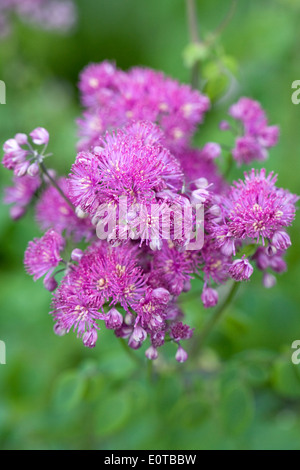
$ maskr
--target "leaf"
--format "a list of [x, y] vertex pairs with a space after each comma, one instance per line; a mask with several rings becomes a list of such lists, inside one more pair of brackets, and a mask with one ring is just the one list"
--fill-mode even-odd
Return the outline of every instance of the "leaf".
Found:
[[61, 409], [69, 411], [75, 408], [81, 401], [84, 395], [86, 388], [86, 383], [82, 376], [75, 371], [68, 371], [59, 377], [55, 385], [55, 389], [53, 399], [55, 409]]
[[279, 359], [274, 365], [272, 376], [272, 383], [274, 388], [279, 394], [289, 398], [300, 398], [300, 378], [297, 372], [298, 372], [299, 365], [295, 365], [291, 362], [288, 362], [284, 359]]
[[184, 64], [187, 68], [191, 68], [197, 63], [195, 62], [201, 61], [201, 62], [205, 60], [209, 57], [210, 51], [209, 47], [206, 45], [202, 43], [190, 43], [185, 49], [183, 53], [183, 58]]
[[220, 416], [225, 430], [231, 434], [237, 435], [245, 431], [250, 425], [252, 421], [254, 413], [254, 403], [251, 391], [238, 381], [231, 383], [222, 394], [220, 404]]
[[95, 431], [97, 435], [104, 436], [110, 435], [123, 428], [127, 421], [130, 415], [131, 405], [131, 399], [130, 394], [125, 391], [116, 391], [109, 393], [104, 397], [99, 397], [99, 405], [96, 409], [95, 414]]

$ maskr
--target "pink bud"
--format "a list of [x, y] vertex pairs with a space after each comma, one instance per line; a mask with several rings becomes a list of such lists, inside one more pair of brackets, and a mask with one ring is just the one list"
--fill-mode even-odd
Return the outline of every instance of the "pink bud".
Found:
[[175, 356], [176, 361], [180, 362], [181, 363], [185, 362], [188, 359], [188, 355], [186, 351], [179, 345]]
[[53, 276], [48, 278], [46, 276], [43, 283], [45, 288], [50, 292], [52, 292], [56, 289], [58, 285], [54, 277]]
[[208, 143], [203, 147], [202, 152], [207, 159], [211, 159], [212, 160], [220, 156], [221, 152], [221, 148], [219, 144], [215, 143]]
[[17, 220], [21, 218], [25, 213], [26, 211], [24, 207], [16, 205], [17, 206], [13, 206], [10, 210], [10, 215], [13, 220]]
[[39, 166], [36, 162], [32, 164], [29, 167], [27, 172], [29, 176], [34, 177], [38, 175], [39, 173]]
[[22, 163], [19, 163], [15, 166], [14, 171], [14, 175], [18, 177], [20, 177], [24, 176], [27, 172], [28, 169], [30, 165], [31, 164], [27, 161], [26, 161]]
[[219, 125], [219, 129], [223, 131], [226, 131], [231, 129], [231, 127], [229, 123], [227, 121], [223, 120], [224, 121], [221, 121]]
[[110, 329], [114, 329], [114, 330], [118, 329], [122, 326], [123, 322], [123, 316], [118, 311], [116, 308], [112, 308], [107, 314], [105, 320], [106, 328]]
[[63, 336], [67, 333], [66, 329], [62, 327], [59, 323], [56, 323], [53, 328], [54, 332], [57, 336]]
[[47, 130], [41, 127], [39, 127], [35, 129], [30, 133], [30, 137], [31, 137], [34, 144], [39, 145], [44, 145], [48, 144], [49, 140], [49, 134]]
[[269, 273], [265, 272], [263, 278], [263, 284], [265, 288], [271, 288], [276, 284], [276, 280], [275, 276]]
[[209, 185], [209, 184], [206, 178], [202, 177], [200, 178], [198, 178], [195, 182], [196, 187], [199, 189], [203, 189], [208, 187]]
[[28, 138], [26, 134], [22, 133], [19, 133], [15, 135], [15, 139], [18, 144], [20, 145], [24, 145], [28, 144]]
[[98, 336], [97, 332], [95, 328], [93, 328], [89, 331], [86, 331], [83, 336], [83, 342], [84, 346], [89, 348], [93, 348], [96, 346], [96, 342], [98, 338]]
[[272, 240], [273, 245], [279, 250], [285, 250], [291, 246], [291, 241], [289, 235], [284, 231], [278, 231], [274, 233]]
[[168, 304], [171, 298], [169, 291], [164, 288], [157, 288], [153, 290], [152, 295], [155, 299], [159, 301], [163, 304]]
[[194, 190], [191, 195], [191, 202], [195, 204], [201, 204], [205, 202], [209, 197], [209, 192], [205, 189], [196, 189], [198, 190]]
[[3, 146], [3, 149], [5, 153], [13, 153], [18, 151], [21, 149], [18, 143], [15, 139], [10, 139], [6, 141]]
[[84, 252], [80, 249], [77, 248], [73, 250], [71, 254], [71, 260], [77, 262], [79, 262], [81, 259], [84, 253], [82, 253]]
[[208, 287], [204, 287], [201, 297], [201, 299], [205, 308], [208, 308], [216, 306], [218, 302], [218, 292], [214, 289]]
[[150, 360], [156, 360], [158, 356], [158, 352], [156, 348], [151, 345], [145, 352], [145, 356]]

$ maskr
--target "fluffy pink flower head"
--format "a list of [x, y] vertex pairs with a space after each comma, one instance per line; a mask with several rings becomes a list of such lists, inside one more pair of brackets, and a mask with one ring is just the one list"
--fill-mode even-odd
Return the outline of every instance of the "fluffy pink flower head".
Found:
[[204, 114], [210, 107], [209, 99], [187, 85], [181, 85], [176, 81], [164, 76], [161, 72], [157, 72], [153, 70], [136, 67], [126, 72], [117, 69], [114, 64], [104, 63], [89, 65], [81, 74], [79, 87], [82, 93], [82, 102], [87, 108], [88, 112], [85, 116], [85, 120], [79, 122], [80, 134], [83, 138], [79, 149], [88, 150], [95, 144], [95, 135], [92, 128], [95, 122], [102, 133], [113, 127], [119, 127], [133, 120], [146, 120], [159, 123], [164, 132], [166, 145], [172, 147], [183, 147], [187, 144], [197, 125], [202, 122]]
[[279, 128], [276, 126], [268, 126], [268, 121], [264, 111], [259, 103], [249, 98], [243, 97], [235, 104], [230, 108], [229, 113], [233, 118], [239, 121], [243, 124], [244, 131], [244, 135], [238, 138], [236, 142], [236, 145], [232, 153], [235, 160], [240, 164], [244, 163], [248, 164], [255, 160], [265, 160], [268, 156], [267, 149], [276, 145], [278, 141], [279, 133]]
[[60, 290], [55, 296], [53, 302], [53, 306], [54, 310], [51, 313], [56, 323], [56, 327], [59, 331], [64, 330], [67, 334], [72, 329], [77, 332], [77, 336], [82, 338], [85, 346], [90, 347], [94, 347], [97, 339], [96, 331], [99, 327], [97, 321], [104, 318], [103, 314], [99, 313], [99, 304], [92, 303], [88, 296], [82, 293], [73, 291], [69, 285], [64, 291]]
[[245, 173], [245, 180], [234, 183], [227, 198], [223, 199], [224, 206], [223, 207], [224, 224], [216, 226], [215, 231], [216, 241], [218, 246], [222, 247], [230, 240], [244, 239], [249, 238], [258, 243], [260, 239], [264, 242], [265, 239], [271, 240], [275, 233], [285, 227], [289, 226], [293, 222], [295, 215], [295, 204], [299, 197], [287, 191], [275, 186], [276, 178], [272, 173], [266, 176], [266, 170], [255, 171], [253, 168], [250, 173]]
[[14, 220], [20, 217], [25, 213], [27, 207], [30, 203], [34, 195], [41, 184], [41, 180], [38, 176], [36, 177], [32, 177], [26, 175], [22, 177], [14, 177], [13, 180], [14, 186], [5, 188], [4, 201], [5, 204], [14, 204], [11, 210], [11, 216]]
[[[83, 239], [89, 240], [91, 238], [95, 235], [95, 230], [91, 223], [90, 218], [79, 218], [65, 200], [59, 193], [56, 188], [51, 185], [50, 184], [42, 194], [36, 206], [36, 218], [42, 230], [47, 230], [51, 228], [60, 233], [64, 232], [67, 238], [71, 237], [77, 242]], [[57, 182], [59, 186], [64, 193], [68, 198], [68, 186], [66, 178], [60, 178]]]
[[24, 262], [26, 269], [29, 274], [34, 276], [35, 281], [46, 274], [47, 279], [50, 277], [53, 271], [59, 264], [62, 260], [60, 253], [64, 249], [65, 242], [62, 236], [53, 230], [49, 230], [43, 237], [39, 239], [37, 238], [30, 242], [25, 253]]
[[[141, 128], [137, 125], [128, 127], [116, 134], [107, 134], [105, 140], [102, 141], [102, 145], [95, 148], [93, 153], [79, 153], [73, 166], [69, 181], [71, 199], [74, 204], [84, 210], [94, 215], [97, 208], [100, 204], [113, 202], [117, 202], [120, 197], [127, 197], [130, 203], [141, 203], [150, 202], [155, 196], [156, 192], [169, 188], [177, 190], [182, 187], [183, 178], [179, 163], [170, 152], [157, 143], [153, 143], [160, 134], [151, 123], [147, 124], [143, 123]], [[146, 129], [148, 125], [148, 135]]]

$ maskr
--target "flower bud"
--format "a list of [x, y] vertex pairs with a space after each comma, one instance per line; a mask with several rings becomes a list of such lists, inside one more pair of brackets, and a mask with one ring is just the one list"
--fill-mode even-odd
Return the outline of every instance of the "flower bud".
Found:
[[96, 345], [96, 343], [98, 336], [97, 332], [95, 328], [93, 328], [89, 331], [86, 331], [83, 336], [83, 342], [84, 346], [90, 348], [94, 348]]
[[38, 175], [39, 173], [39, 167], [38, 163], [34, 162], [34, 163], [30, 165], [27, 171], [28, 175], [34, 177]]
[[156, 348], [151, 345], [145, 352], [145, 356], [150, 360], [156, 360], [158, 357], [158, 352]]
[[21, 145], [27, 145], [28, 143], [28, 138], [26, 134], [22, 133], [19, 133], [15, 135], [15, 139], [18, 144]]
[[54, 333], [58, 336], [63, 336], [67, 333], [66, 329], [62, 327], [59, 323], [56, 323], [53, 328]]
[[54, 277], [53, 276], [48, 278], [46, 276], [43, 282], [45, 288], [50, 292], [52, 292], [57, 288], [58, 284]]
[[276, 283], [277, 282], [275, 276], [269, 273], [265, 272], [263, 278], [263, 286], [266, 288], [272, 288]]
[[25, 214], [26, 210], [24, 207], [16, 205], [17, 206], [13, 206], [10, 210], [10, 215], [12, 219], [13, 220], [17, 220], [19, 219]]
[[116, 308], [112, 308], [107, 314], [105, 320], [106, 328], [115, 330], [120, 328], [122, 326], [123, 322], [123, 316], [118, 311]]
[[79, 262], [81, 259], [84, 253], [82, 253], [84, 252], [80, 249], [77, 248], [73, 250], [71, 254], [71, 260], [75, 262]]
[[286, 250], [290, 245], [291, 247], [291, 241], [289, 236], [286, 232], [282, 231], [279, 231], [275, 232], [272, 239], [272, 243], [275, 247], [276, 249], [281, 250]]
[[186, 351], [179, 345], [176, 353], [175, 358], [177, 362], [181, 363], [185, 362], [188, 358], [188, 355]]
[[207, 287], [204, 287], [203, 290], [201, 297], [201, 299], [205, 308], [208, 308], [216, 306], [218, 302], [218, 293], [215, 289]]
[[168, 304], [171, 298], [171, 296], [168, 290], [164, 288], [157, 288], [152, 291], [152, 296], [157, 300], [164, 304]]
[[247, 259], [243, 258], [244, 259], [238, 259], [233, 262], [228, 271], [232, 278], [236, 280], [237, 281], [241, 281], [248, 280], [252, 274], [253, 272], [253, 268], [252, 266]]
[[31, 137], [34, 144], [39, 145], [44, 145], [48, 144], [49, 140], [49, 134], [47, 130], [41, 127], [39, 127], [35, 129], [30, 133], [30, 137]]

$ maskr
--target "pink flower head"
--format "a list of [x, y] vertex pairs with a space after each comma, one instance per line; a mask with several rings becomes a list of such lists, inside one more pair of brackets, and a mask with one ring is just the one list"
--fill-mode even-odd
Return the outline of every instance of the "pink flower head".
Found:
[[99, 304], [91, 302], [88, 296], [82, 293], [75, 292], [69, 287], [63, 290], [65, 291], [58, 290], [55, 295], [53, 301], [54, 310], [51, 312], [57, 325], [68, 333], [72, 329], [77, 331], [77, 336], [82, 338], [86, 347], [94, 347], [97, 338], [96, 331], [99, 327], [96, 320], [103, 320], [103, 314], [99, 313]]
[[127, 197], [130, 202], [144, 203], [153, 199], [157, 191], [164, 189], [181, 189], [183, 181], [180, 166], [176, 158], [172, 156], [168, 150], [155, 143], [149, 144], [153, 137], [147, 139], [147, 125], [149, 130], [148, 136], [153, 135], [154, 124], [144, 124], [142, 134], [139, 127], [130, 127], [113, 135], [107, 134], [101, 145], [95, 148], [93, 153], [79, 153], [75, 163], [72, 168], [72, 173], [69, 180], [70, 196], [73, 203], [93, 215], [100, 204], [116, 201], [121, 197]]
[[49, 230], [43, 237], [39, 239], [37, 238], [30, 242], [25, 253], [24, 263], [27, 271], [30, 275], [33, 275], [35, 281], [46, 274], [47, 279], [50, 277], [53, 271], [59, 264], [62, 259], [59, 253], [63, 250], [65, 242], [62, 236], [53, 230]]
[[89, 150], [96, 144], [97, 136], [93, 129], [93, 125], [97, 122], [98, 136], [112, 127], [120, 127], [134, 120], [138, 121], [145, 120], [159, 123], [164, 132], [164, 138], [166, 145], [170, 148], [179, 147], [184, 148], [195, 130], [197, 125], [202, 122], [205, 113], [210, 107], [209, 99], [195, 90], [186, 85], [182, 85], [159, 72], [149, 69], [136, 67], [126, 72], [117, 69], [114, 64], [104, 62], [100, 64], [91, 64], [82, 72], [79, 86], [82, 94], [82, 101], [87, 110], [84, 120], [79, 120], [80, 134], [83, 138], [80, 144], [80, 150]]
[[275, 186], [276, 178], [272, 172], [266, 177], [266, 170], [256, 171], [253, 169], [250, 173], [245, 173], [245, 180], [234, 183], [227, 197], [223, 199], [223, 216], [225, 221], [222, 225], [217, 225], [214, 230], [217, 244], [221, 247], [229, 240], [234, 240], [250, 238], [258, 243], [261, 238], [264, 243], [265, 239], [271, 240], [275, 233], [290, 225], [295, 217], [295, 204], [298, 200], [298, 196], [292, 194], [287, 191]]
[[268, 155], [267, 149], [276, 145], [278, 141], [279, 133], [279, 128], [276, 126], [268, 126], [268, 122], [264, 111], [259, 103], [249, 98], [243, 97], [235, 104], [230, 108], [229, 113], [233, 118], [243, 123], [244, 131], [244, 135], [236, 140], [236, 144], [232, 153], [235, 160], [240, 164], [244, 163], [248, 164], [255, 160], [265, 160]]
[[[79, 218], [65, 200], [59, 193], [56, 188], [51, 185], [50, 184], [42, 194], [36, 206], [36, 218], [42, 230], [54, 229], [57, 233], [65, 233], [66, 237], [71, 237], [76, 243], [83, 239], [90, 240], [95, 234], [95, 230], [89, 218]], [[66, 178], [60, 178], [57, 182], [62, 191], [68, 196], [68, 186]]]
[[[41, 184], [41, 180], [39, 176], [35, 177], [31, 177], [26, 175], [22, 177], [14, 177], [13, 180], [14, 186], [5, 188], [4, 201], [5, 204], [14, 204], [13, 211], [15, 213], [19, 212], [22, 216], [25, 212], [27, 207], [31, 201], [34, 195]], [[17, 216], [12, 218], [18, 218]]]
[[182, 340], [186, 340], [191, 338], [193, 334], [194, 329], [192, 329], [187, 325], [185, 325], [181, 322], [177, 322], [171, 326], [171, 330], [170, 335], [172, 339], [176, 342], [178, 342]]

